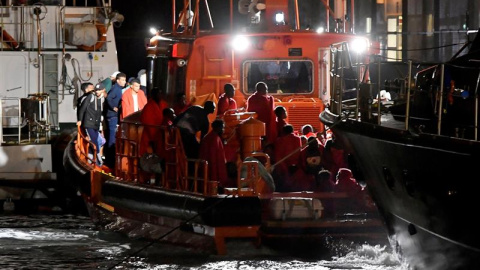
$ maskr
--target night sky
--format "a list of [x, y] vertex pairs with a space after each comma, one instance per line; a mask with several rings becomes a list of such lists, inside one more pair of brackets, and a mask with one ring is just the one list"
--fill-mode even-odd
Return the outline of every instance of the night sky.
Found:
[[[171, 32], [171, 0], [144, 0], [130, 1], [112, 0], [112, 9], [124, 15], [125, 19], [121, 26], [115, 30], [119, 66], [119, 70], [127, 74], [127, 78], [132, 77], [136, 77], [139, 70], [146, 68], [146, 58], [145, 39], [149, 39], [152, 35], [149, 31], [150, 27], [154, 27], [163, 29], [167, 32]], [[228, 21], [228, 9], [229, 1], [221, 0], [212, 0], [208, 1], [216, 29], [225, 25], [222, 20]], [[177, 11], [182, 6], [183, 0], [177, 0]], [[200, 23], [202, 27], [207, 23], [206, 21]], [[204, 5], [201, 3], [200, 8], [204, 10]], [[207, 20], [204, 15], [203, 19]]]
[[146, 60], [145, 39], [151, 37], [149, 30], [151, 26], [158, 26], [165, 25], [171, 20], [170, 9], [170, 1], [166, 0], [149, 0], [127, 1], [118, 1], [112, 1], [112, 9], [124, 15], [125, 19], [121, 26], [114, 29], [116, 38], [117, 52], [119, 63], [119, 70], [127, 74], [127, 78], [132, 77], [136, 77], [139, 70], [146, 68]]

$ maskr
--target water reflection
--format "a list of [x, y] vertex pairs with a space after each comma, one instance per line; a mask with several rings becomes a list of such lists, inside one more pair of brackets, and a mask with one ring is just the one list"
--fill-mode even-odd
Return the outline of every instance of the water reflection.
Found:
[[328, 269], [381, 269], [392, 270], [409, 269], [404, 265], [400, 264], [387, 245], [377, 245], [359, 244], [347, 241], [336, 241], [329, 244], [330, 254], [319, 255], [315, 257], [292, 255], [272, 250], [264, 246], [255, 249], [250, 240], [243, 239], [227, 241], [228, 256], [221, 256], [213, 254], [208, 250], [195, 249], [162, 243], [156, 243], [136, 254], [138, 250], [145, 248], [150, 242], [146, 240], [137, 238], [130, 238], [120, 233], [98, 230], [88, 217], [65, 215], [37, 215], [33, 216], [0, 216], [0, 265], [2, 269], [200, 269], [204, 270], [227, 269], [240, 269], [244, 270], [255, 269]]

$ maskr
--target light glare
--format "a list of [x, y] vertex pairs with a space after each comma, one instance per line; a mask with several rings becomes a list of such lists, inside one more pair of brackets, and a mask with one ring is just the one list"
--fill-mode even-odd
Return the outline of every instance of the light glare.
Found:
[[368, 46], [368, 45], [366, 40], [361, 38], [356, 38], [358, 39], [353, 40], [351, 44], [351, 47], [355, 52], [360, 54], [361, 53], [365, 52]]
[[277, 24], [284, 23], [284, 14], [283, 12], [279, 12], [275, 14], [275, 20]]
[[233, 39], [232, 43], [232, 47], [237, 51], [245, 51], [248, 47], [250, 44], [249, 40], [244, 36], [237, 36]]

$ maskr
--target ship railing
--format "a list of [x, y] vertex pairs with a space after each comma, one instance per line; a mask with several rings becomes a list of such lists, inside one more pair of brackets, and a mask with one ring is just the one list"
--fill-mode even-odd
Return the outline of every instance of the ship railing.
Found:
[[[429, 63], [414, 63], [410, 60], [406, 62], [384, 62], [378, 57], [369, 64], [362, 67], [363, 63], [357, 63], [349, 68], [356, 70], [355, 87], [347, 90], [345, 85], [347, 80], [344, 73], [345, 68], [341, 61], [347, 62], [348, 57], [331, 53], [331, 57], [338, 62], [332, 67], [331, 88], [331, 97], [330, 108], [332, 112], [345, 118], [406, 130], [414, 130], [415, 132], [458, 137], [478, 140], [479, 102], [478, 90], [480, 83], [480, 74], [475, 85], [466, 86], [461, 91], [469, 91], [476, 94], [469, 97], [472, 115], [464, 115], [471, 121], [459, 128], [468, 129], [468, 135], [463, 134], [453, 134], [454, 131], [446, 129], [444, 125], [445, 106], [448, 102], [447, 98], [451, 97], [456, 88], [452, 90], [445, 89], [450, 81], [445, 81], [445, 67], [448, 63], [433, 64]], [[431, 118], [422, 118], [418, 116], [412, 115], [411, 104], [422, 95], [432, 95]], [[429, 88], [424, 90], [418, 78], [420, 73], [428, 73], [427, 77], [437, 73], [429, 82], [425, 82]], [[390, 108], [391, 105], [405, 103], [404, 111], [394, 113]], [[387, 114], [402, 119], [403, 123], [399, 121], [383, 121], [383, 116]], [[387, 102], [381, 98], [384, 91], [392, 94], [392, 100]], [[369, 82], [365, 82], [366, 73], [377, 74]], [[427, 129], [423, 129], [427, 121], [430, 125], [436, 121], [436, 123]], [[451, 68], [473, 69], [471, 67], [461, 67], [457, 65]], [[335, 53], [345, 53], [337, 49]], [[394, 69], [396, 74], [392, 75]], [[451, 85], [450, 88], [456, 87]]]
[[93, 143], [88, 136], [85, 130], [79, 126], [77, 128], [77, 139], [75, 144], [75, 148], [76, 154], [80, 161], [86, 166], [93, 170], [97, 163], [97, 159], [96, 150], [96, 144]]
[[[116, 160], [115, 175], [123, 180], [154, 184], [159, 183], [163, 188], [208, 196], [214, 196], [218, 195], [218, 181], [212, 181], [209, 177], [208, 162], [202, 159], [188, 159], [185, 154], [179, 130], [175, 127], [169, 127], [157, 125], [144, 125], [135, 121], [122, 121], [117, 132], [116, 145]], [[163, 170], [160, 174], [143, 171], [140, 164], [139, 148], [144, 130], [147, 130], [157, 138], [165, 159], [163, 162]], [[259, 178], [258, 162], [250, 161], [246, 161], [242, 164], [246, 169], [246, 175], [238, 174], [237, 185], [232, 192], [239, 196], [254, 196], [258, 193], [257, 182]], [[269, 167], [270, 163], [268, 155], [261, 153], [252, 153], [252, 156], [266, 159], [266, 166]], [[151, 152], [155, 152], [156, 146], [152, 146]]]
[[139, 166], [139, 149], [141, 137], [145, 127], [136, 121], [121, 121], [117, 129], [115, 145], [115, 164], [114, 175], [122, 179], [129, 181], [143, 181], [142, 176], [139, 172], [138, 168]]
[[[137, 181], [143, 183], [157, 183], [157, 178], [163, 188], [194, 193], [211, 194], [216, 194], [217, 183], [213, 181], [208, 181], [208, 164], [205, 160], [197, 159], [187, 159], [184, 150], [180, 134], [178, 128], [158, 125], [144, 125], [136, 121], [122, 121], [117, 132], [116, 145], [116, 154], [115, 175], [123, 180], [132, 181]], [[165, 159], [162, 173], [159, 174], [143, 171], [140, 165], [140, 160], [139, 149], [141, 142], [143, 132], [149, 132], [149, 134], [154, 134], [154, 138], [158, 139], [156, 143], [161, 143], [160, 147]], [[157, 149], [157, 144], [149, 146], [151, 149], [147, 151], [154, 154]]]

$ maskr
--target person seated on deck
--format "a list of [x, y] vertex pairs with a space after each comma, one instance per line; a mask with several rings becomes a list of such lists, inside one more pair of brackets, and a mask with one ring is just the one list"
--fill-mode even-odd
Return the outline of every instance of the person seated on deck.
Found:
[[274, 173], [276, 177], [273, 177], [277, 180], [276, 185], [278, 191], [291, 191], [295, 185], [293, 177], [297, 170], [300, 160], [300, 156], [301, 142], [300, 137], [294, 134], [294, 130], [292, 125], [287, 124], [283, 129], [284, 136], [277, 138], [274, 144], [274, 158], [276, 163]]
[[333, 135], [331, 138], [326, 141], [322, 157], [322, 161], [325, 169], [329, 170], [332, 174], [332, 176], [336, 176], [340, 168], [346, 168], [348, 167], [346, 154], [345, 154], [344, 150], [340, 148]]
[[293, 175], [291, 175], [291, 179], [293, 179], [289, 188], [289, 191], [310, 191], [315, 190], [318, 174], [323, 168], [321, 162], [321, 158], [323, 150], [323, 145], [320, 145], [317, 139], [313, 136], [309, 138], [305, 148], [301, 150], [300, 154], [300, 158], [297, 169]]
[[213, 101], [206, 101], [203, 107], [196, 105], [190, 107], [182, 113], [176, 117], [173, 123], [177, 128], [178, 126], [182, 139], [183, 145], [185, 152], [186, 156], [190, 158], [197, 158], [199, 153], [200, 144], [196, 137], [196, 133], [200, 131], [200, 140], [208, 133], [209, 127], [209, 122], [208, 115], [214, 113], [216, 106]]
[[224, 121], [220, 119], [216, 119], [211, 123], [212, 130], [201, 140], [199, 158], [208, 161], [208, 175], [210, 181], [215, 181], [219, 182], [219, 187], [231, 187], [236, 186], [234, 182], [229, 180], [227, 173], [226, 161], [222, 137], [225, 128]]
[[316, 137], [316, 133], [315, 135], [313, 127], [309, 124], [305, 124], [307, 125], [304, 125], [301, 129], [302, 134], [306, 136], [307, 138], [307, 139], [313, 136]]
[[334, 187], [334, 192], [343, 192], [347, 193], [349, 200], [336, 202], [337, 209], [346, 212], [361, 212], [366, 211], [372, 207], [368, 205], [368, 195], [362, 186], [360, 186], [354, 177], [350, 169], [344, 168], [340, 168], [336, 176], [336, 181]]
[[310, 136], [307, 141], [307, 145], [301, 152], [301, 157], [302, 163], [301, 161], [302, 168], [306, 174], [316, 176], [323, 168], [322, 162], [322, 157], [324, 149], [324, 146], [320, 144], [316, 137]]
[[285, 120], [287, 117], [287, 112], [284, 106], [276, 106], [274, 110], [276, 117], [276, 123], [277, 137], [280, 137], [285, 134], [283, 134], [283, 127], [288, 124]]
[[306, 136], [304, 135], [300, 135], [301, 143], [302, 147], [303, 147], [307, 146], [308, 140]]
[[[314, 192], [333, 192], [335, 188], [335, 184], [332, 180], [331, 173], [327, 170], [322, 170], [320, 171], [319, 171], [315, 179], [315, 183]], [[335, 205], [333, 201], [328, 199], [324, 200], [321, 200], [324, 208], [324, 216], [327, 217], [333, 217], [335, 211]]]
[[237, 109], [237, 105], [235, 99], [233, 99], [233, 98], [235, 94], [235, 89], [233, 85], [229, 83], [228, 83], [224, 85], [224, 93], [220, 95], [218, 102], [217, 117], [223, 117], [224, 113], [227, 111], [231, 110], [235, 110]]

